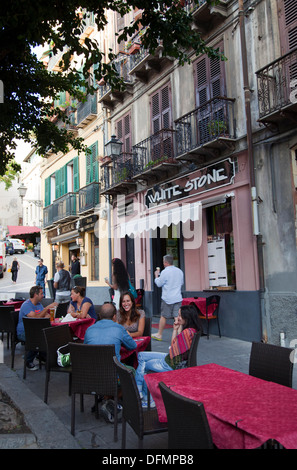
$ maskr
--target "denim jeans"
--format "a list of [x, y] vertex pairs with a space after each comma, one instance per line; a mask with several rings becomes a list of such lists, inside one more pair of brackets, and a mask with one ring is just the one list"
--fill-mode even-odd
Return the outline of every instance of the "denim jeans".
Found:
[[[38, 353], [37, 351], [29, 351], [27, 352], [26, 363], [27, 365], [33, 362]], [[25, 342], [25, 333], [20, 333], [22, 334], [18, 334], [18, 339], [23, 342]]]
[[144, 396], [147, 395], [147, 388], [146, 383], [144, 379], [144, 374], [151, 372], [161, 372], [172, 371], [173, 369], [166, 363], [165, 358], [168, 353], [146, 351], [138, 353], [138, 366], [136, 370], [135, 378], [138, 389], [142, 392]]

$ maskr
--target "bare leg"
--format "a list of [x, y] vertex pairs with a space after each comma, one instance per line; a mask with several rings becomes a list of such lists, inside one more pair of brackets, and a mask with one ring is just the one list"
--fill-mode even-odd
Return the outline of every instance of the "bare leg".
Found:
[[158, 339], [162, 339], [162, 337], [163, 331], [166, 325], [166, 318], [162, 316], [160, 317], [158, 333], [152, 336]]

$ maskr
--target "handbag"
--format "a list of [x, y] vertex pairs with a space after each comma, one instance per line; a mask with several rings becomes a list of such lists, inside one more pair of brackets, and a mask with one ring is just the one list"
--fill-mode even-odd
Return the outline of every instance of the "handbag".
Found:
[[136, 290], [134, 286], [131, 283], [129, 279], [129, 291], [132, 295], [134, 298], [135, 299], [136, 299], [138, 295]]
[[8, 268], [7, 272], [11, 272], [11, 268]]
[[71, 361], [69, 349], [69, 345], [67, 344], [62, 346], [57, 349], [57, 364], [61, 367], [67, 367], [71, 365]]

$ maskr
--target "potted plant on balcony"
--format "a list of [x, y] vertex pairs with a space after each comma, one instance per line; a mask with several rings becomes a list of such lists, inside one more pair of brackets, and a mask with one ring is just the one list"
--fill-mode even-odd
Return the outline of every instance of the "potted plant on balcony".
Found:
[[111, 157], [107, 156], [102, 156], [98, 157], [98, 159], [102, 166], [106, 166], [108, 164], [112, 162], [112, 161]]
[[226, 133], [227, 129], [227, 126], [225, 121], [221, 120], [213, 120], [209, 122], [207, 126], [208, 128], [209, 134], [214, 137], [217, 137]]

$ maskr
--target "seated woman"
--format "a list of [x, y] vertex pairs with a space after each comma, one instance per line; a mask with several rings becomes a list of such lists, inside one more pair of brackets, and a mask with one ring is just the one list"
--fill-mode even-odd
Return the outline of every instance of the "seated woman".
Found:
[[[197, 331], [202, 331], [202, 327], [195, 306], [191, 305], [181, 306], [181, 307], [173, 325], [173, 331], [169, 353], [155, 352], [140, 352], [138, 355], [138, 365], [135, 377], [142, 401], [142, 405], [145, 409], [147, 406], [147, 392], [146, 383], [144, 379], [144, 374], [150, 372], [162, 372], [171, 371], [177, 368], [181, 362], [187, 360], [192, 341], [194, 336]], [[151, 407], [156, 406], [151, 398]]]
[[76, 286], [71, 289], [71, 300], [68, 311], [73, 317], [81, 319], [86, 318], [92, 318], [97, 319], [97, 315], [95, 311], [93, 303], [91, 299], [85, 296], [85, 287], [80, 286]]
[[121, 295], [119, 304], [120, 308], [117, 312], [117, 323], [123, 325], [126, 330], [130, 335], [132, 337], [136, 337], [143, 336], [144, 329], [145, 325], [145, 312], [136, 308], [135, 300], [132, 294], [128, 290]]

